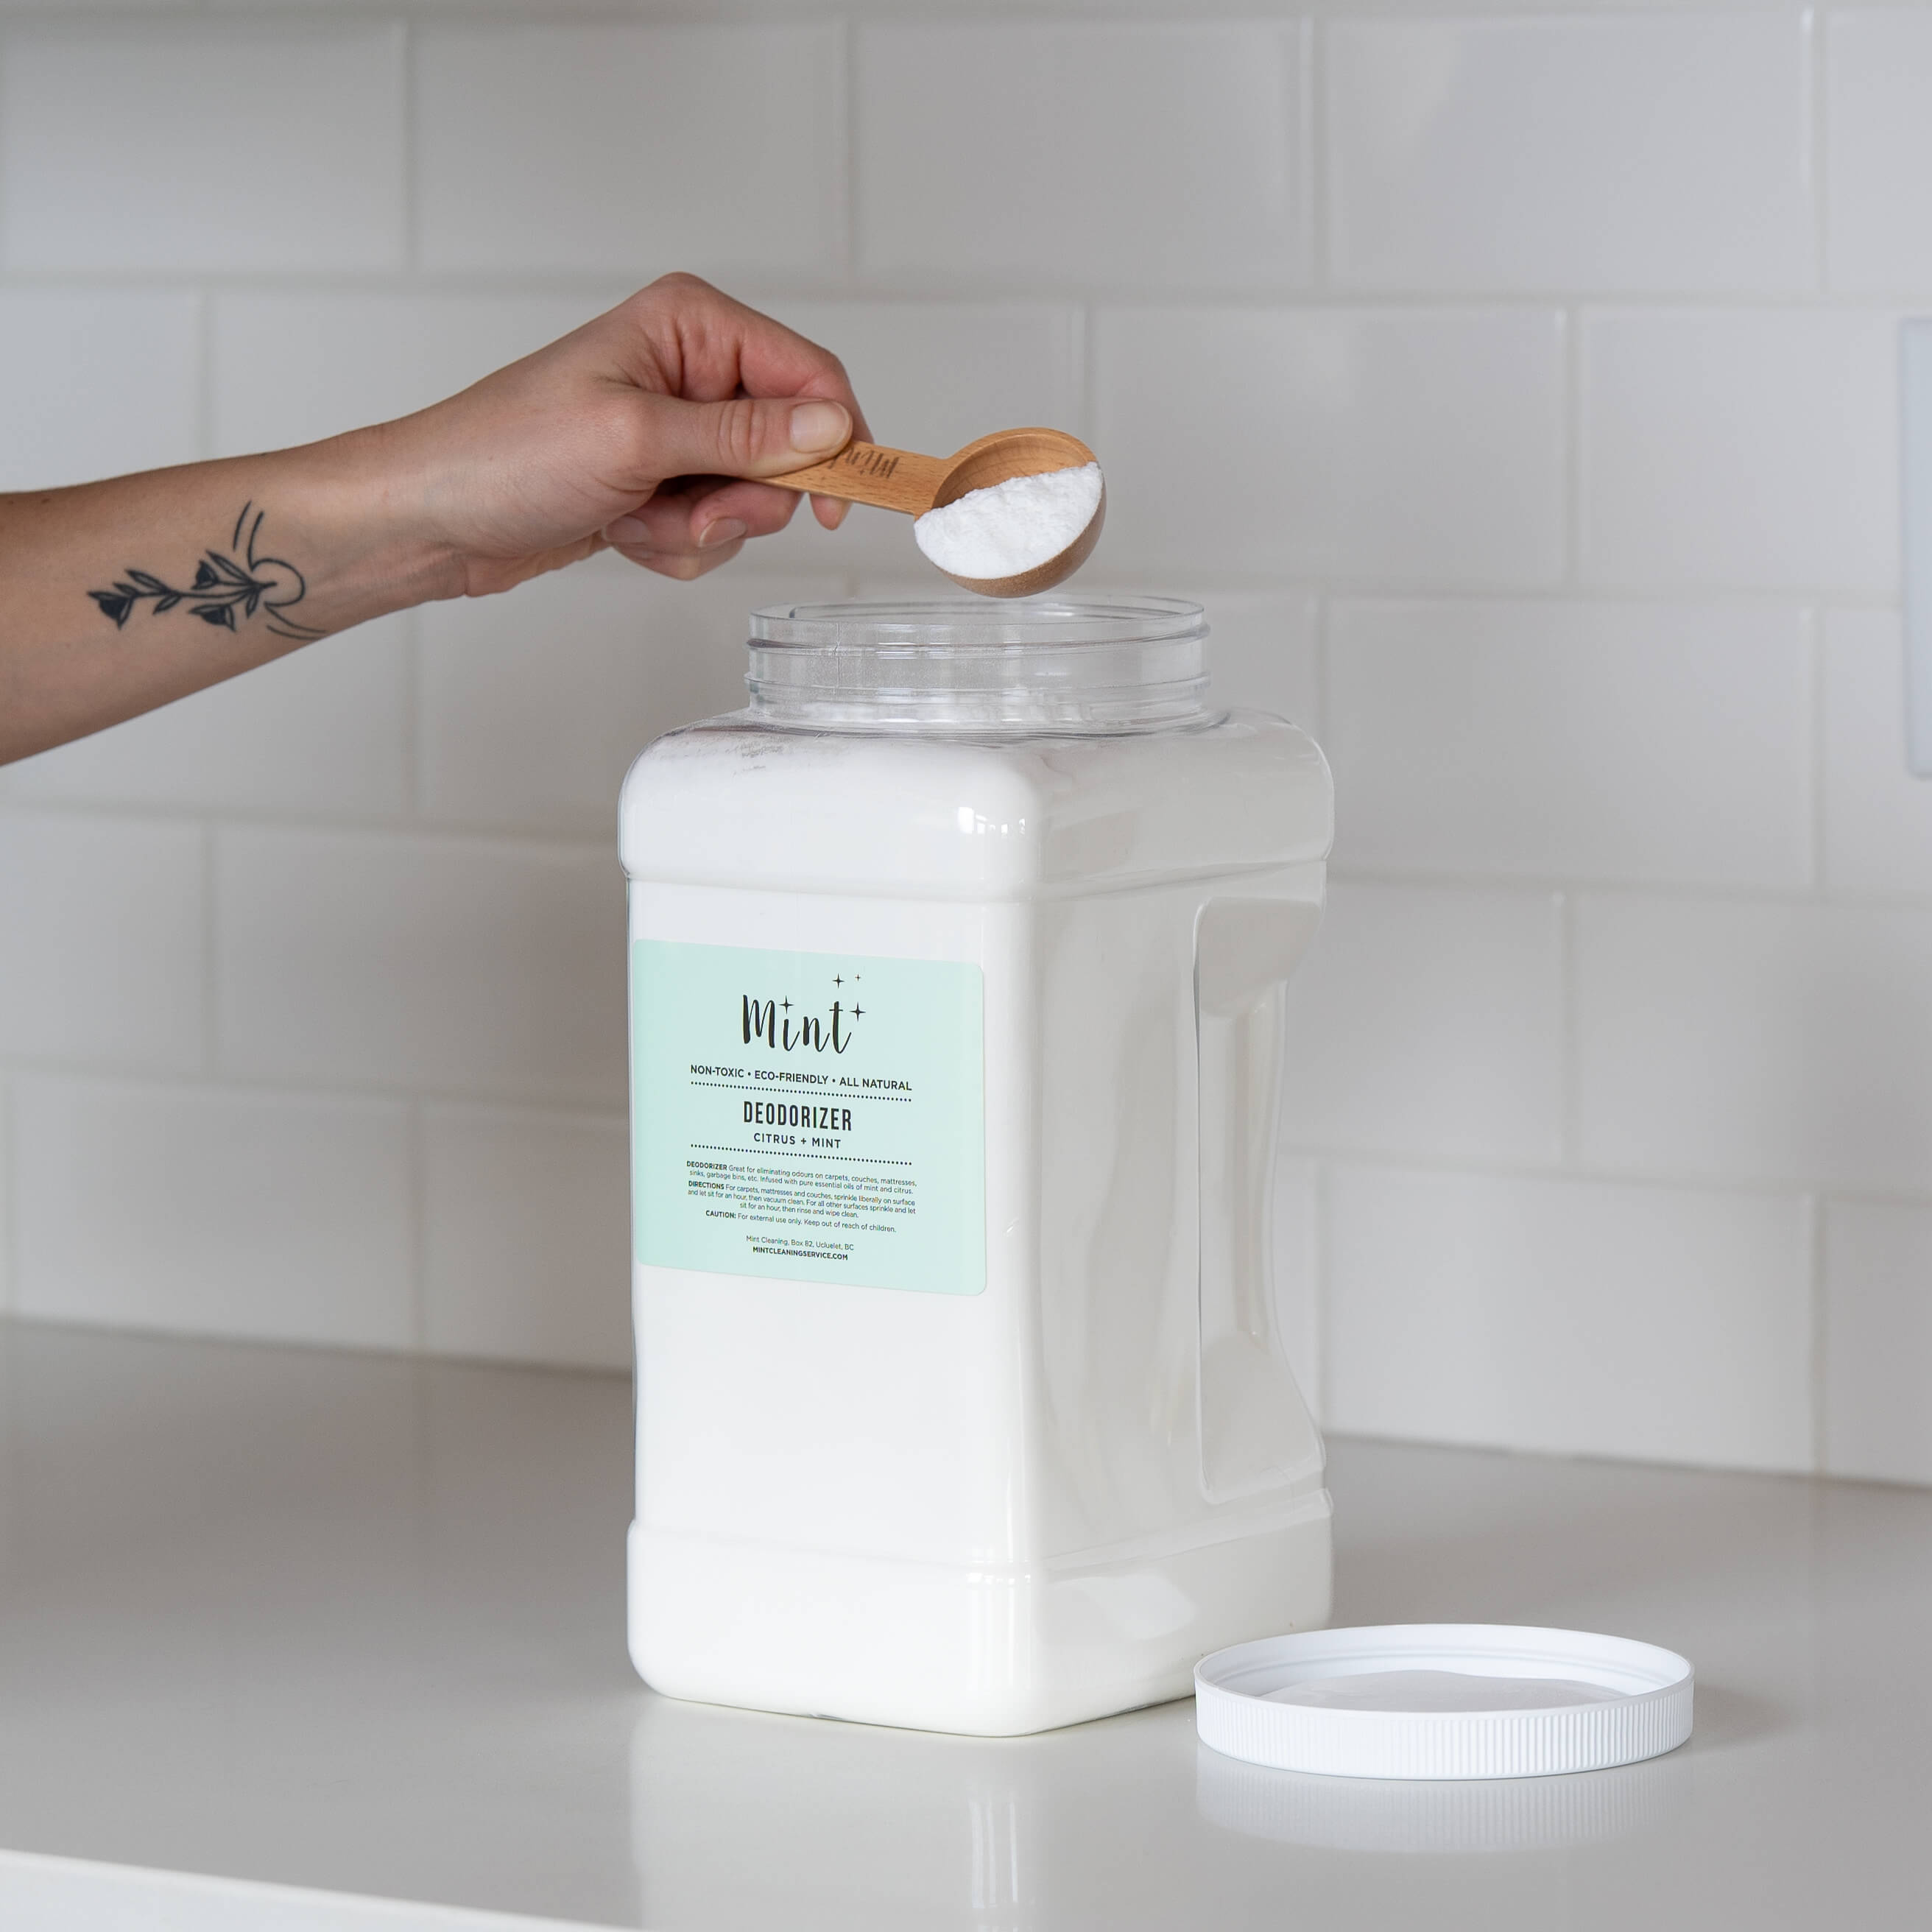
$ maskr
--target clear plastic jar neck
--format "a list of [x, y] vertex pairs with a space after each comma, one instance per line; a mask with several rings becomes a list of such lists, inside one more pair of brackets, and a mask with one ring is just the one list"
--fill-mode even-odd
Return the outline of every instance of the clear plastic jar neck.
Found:
[[752, 716], [777, 727], [962, 736], [1101, 736], [1180, 728], [1209, 722], [1204, 646], [1208, 629], [1198, 604], [1156, 598], [1084, 602], [1043, 597], [1006, 603], [964, 597], [928, 602], [774, 605], [753, 614], [747, 679]]

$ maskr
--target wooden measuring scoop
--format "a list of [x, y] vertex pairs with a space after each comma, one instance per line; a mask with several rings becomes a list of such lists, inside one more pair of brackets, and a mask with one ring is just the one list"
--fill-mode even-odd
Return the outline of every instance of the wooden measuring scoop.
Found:
[[[984, 436], [944, 459], [854, 440], [832, 458], [806, 469], [764, 480], [785, 488], [896, 511], [916, 518], [969, 493], [1018, 477], [1085, 466], [1096, 460], [1083, 442], [1063, 431], [1031, 427]], [[1054, 556], [1017, 575], [992, 579], [968, 578], [945, 572], [963, 587], [979, 594], [1002, 598], [1022, 597], [1052, 588], [1072, 574], [1089, 557], [1100, 532], [1106, 510], [1105, 487], [1091, 520], [1076, 540]]]

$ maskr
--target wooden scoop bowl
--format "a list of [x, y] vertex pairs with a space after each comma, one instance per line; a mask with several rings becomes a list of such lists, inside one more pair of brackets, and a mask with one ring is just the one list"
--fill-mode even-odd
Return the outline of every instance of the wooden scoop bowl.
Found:
[[[1085, 444], [1064, 431], [1034, 428], [1010, 430], [981, 437], [944, 460], [854, 440], [834, 457], [806, 469], [764, 480], [788, 489], [872, 506], [917, 517], [969, 493], [1018, 477], [1085, 466], [1096, 460]], [[1050, 589], [1069, 577], [1088, 559], [1100, 533], [1106, 510], [1104, 483], [1101, 500], [1090, 522], [1075, 542], [1052, 558], [1016, 575], [992, 579], [968, 578], [945, 572], [964, 588], [981, 595], [1004, 598], [1022, 597]]]

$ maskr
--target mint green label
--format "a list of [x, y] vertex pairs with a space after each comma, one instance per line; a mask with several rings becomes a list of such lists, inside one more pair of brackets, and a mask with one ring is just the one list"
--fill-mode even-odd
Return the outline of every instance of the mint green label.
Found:
[[632, 943], [633, 1174], [635, 1254], [641, 1263], [686, 1270], [956, 1294], [980, 1294], [985, 1286], [982, 979], [973, 964], [636, 940]]

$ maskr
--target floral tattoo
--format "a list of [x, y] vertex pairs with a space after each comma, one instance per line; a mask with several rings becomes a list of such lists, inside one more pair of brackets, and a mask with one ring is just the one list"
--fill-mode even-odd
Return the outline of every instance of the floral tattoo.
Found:
[[325, 631], [300, 623], [286, 614], [304, 597], [307, 585], [301, 572], [284, 560], [259, 554], [258, 541], [266, 512], [254, 512], [252, 502], [244, 505], [226, 553], [210, 548], [197, 563], [192, 585], [178, 590], [150, 573], [130, 568], [111, 590], [92, 590], [87, 594], [119, 629], [143, 602], [152, 600], [154, 614], [166, 613], [185, 602], [193, 615], [208, 624], [236, 631], [238, 611], [248, 619], [263, 610], [271, 635], [307, 641], [323, 637]]

